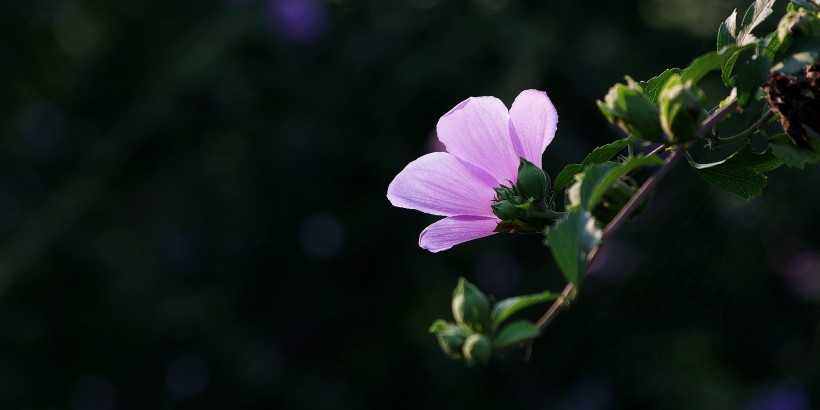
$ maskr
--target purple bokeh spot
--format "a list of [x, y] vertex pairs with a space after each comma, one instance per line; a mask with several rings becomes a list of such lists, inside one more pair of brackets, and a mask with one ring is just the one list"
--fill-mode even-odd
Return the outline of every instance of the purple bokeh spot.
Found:
[[820, 253], [813, 250], [806, 250], [797, 253], [784, 264], [782, 266], [780, 270], [781, 275], [798, 295], [807, 300], [811, 300], [820, 297]]
[[321, 3], [316, 0], [268, 0], [267, 5], [267, 14], [269, 22], [274, 30], [283, 38], [295, 42], [307, 42], [316, 39], [324, 27], [326, 19], [324, 7]]
[[793, 382], [784, 382], [775, 385], [761, 392], [751, 399], [746, 408], [748, 410], [809, 410], [809, 399], [805, 389]]

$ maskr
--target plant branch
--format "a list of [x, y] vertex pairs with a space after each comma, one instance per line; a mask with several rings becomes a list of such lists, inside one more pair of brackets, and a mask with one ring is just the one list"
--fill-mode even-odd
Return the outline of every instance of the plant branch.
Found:
[[713, 139], [709, 141], [709, 147], [712, 148], [725, 145], [744, 140], [748, 141], [751, 136], [765, 126], [768, 122], [776, 114], [772, 111], [767, 111], [764, 115], [749, 128], [735, 135], [729, 137]]
[[[628, 219], [631, 215], [645, 200], [658, 184], [668, 173], [675, 164], [680, 160], [683, 150], [679, 148], [673, 151], [658, 171], [648, 179], [644, 183], [610, 223], [603, 229], [602, 236], [602, 241], [610, 235], [617, 231]], [[571, 304], [574, 300], [577, 294], [577, 290], [573, 284], [569, 282], [562, 291], [560, 298], [556, 299], [546, 312], [536, 323], [537, 327], [542, 330], [551, 323], [555, 316]], [[588, 266], [590, 266], [597, 256], [602, 245], [600, 245], [592, 250], [588, 256]], [[648, 155], [652, 155], [666, 148], [665, 146], [661, 146]]]
[[709, 131], [717, 125], [725, 116], [729, 114], [736, 109], [737, 105], [737, 98], [732, 98], [729, 103], [722, 107], [717, 109], [708, 117], [702, 122], [699, 131], [700, 134], [704, 134]]

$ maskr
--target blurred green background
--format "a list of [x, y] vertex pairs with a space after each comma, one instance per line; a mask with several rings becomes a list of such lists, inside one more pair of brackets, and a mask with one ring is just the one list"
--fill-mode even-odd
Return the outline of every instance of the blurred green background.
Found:
[[[590, 149], [621, 136], [604, 121], [593, 103], [626, 74], [643, 80], [713, 49], [717, 24], [745, 2], [698, 0], [585, 1], [429, 0], [212, 0], [117, 2], [97, 0], [5, 0], [0, 3], [0, 131], [0, 409], [390, 409], [394, 408], [499, 409], [820, 409], [820, 237], [818, 168], [773, 171], [765, 196], [748, 202], [714, 190], [682, 164], [662, 183], [649, 210], [609, 241], [573, 308], [563, 313], [537, 342], [529, 364], [517, 350], [481, 369], [445, 359], [426, 329], [435, 318], [449, 318], [449, 295], [462, 274], [498, 298], [564, 286], [550, 255], [532, 236], [497, 235], [435, 255], [417, 248], [417, 234], [436, 217], [391, 207], [385, 197], [388, 182], [410, 161], [435, 148], [434, 128], [439, 117], [468, 96], [496, 95], [509, 104], [522, 88], [546, 89], [561, 116], [556, 139], [545, 154], [544, 166], [553, 177], [566, 163], [579, 162]], [[704, 86], [713, 102], [723, 97], [718, 78], [708, 78]], [[535, 318], [542, 312], [535, 307], [522, 315]]]

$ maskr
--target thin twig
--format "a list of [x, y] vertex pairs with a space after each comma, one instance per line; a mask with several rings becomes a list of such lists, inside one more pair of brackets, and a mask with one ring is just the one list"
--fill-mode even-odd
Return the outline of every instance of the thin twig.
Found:
[[762, 128], [775, 114], [773, 111], [767, 111], [764, 115], [749, 128], [735, 135], [724, 138], [711, 139], [708, 147], [713, 148], [743, 140], [748, 140], [751, 136]]
[[[682, 149], [678, 149], [673, 151], [658, 171], [648, 179], [645, 182], [609, 224], [603, 229], [602, 236], [602, 240], [604, 240], [620, 228], [628, 219], [638, 206], [642, 204], [646, 198], [677, 162], [680, 160]], [[543, 330], [554, 319], [556, 315], [569, 306], [571, 302], [575, 299], [576, 290], [574, 285], [570, 283], [566, 285], [560, 297], [555, 301], [541, 318], [536, 323], [539, 329]], [[590, 266], [599, 253], [600, 245], [589, 253], [587, 266]], [[666, 148], [662, 145], [648, 155], [652, 155]]]
[[[672, 151], [658, 171], [647, 179], [644, 183], [615, 217], [602, 231], [602, 241], [622, 227], [632, 214], [646, 199], [649, 195], [680, 159], [687, 147], [681, 146]], [[542, 330], [553, 321], [556, 316], [573, 302], [577, 294], [577, 290], [573, 284], [569, 283], [565, 287], [559, 297], [536, 323], [537, 327]], [[701, 124], [699, 132], [703, 134], [710, 130], [727, 115], [737, 108], [737, 100], [733, 98], [725, 106], [715, 109]], [[598, 255], [602, 244], [593, 249], [587, 257], [587, 266], [591, 266]], [[662, 144], [646, 156], [655, 155], [668, 148]], [[532, 342], [530, 342], [525, 353], [525, 360], [529, 360], [532, 349]], [[768, 118], [760, 120], [768, 122]]]
[[736, 109], [737, 105], [737, 99], [733, 99], [723, 107], [719, 108], [702, 122], [699, 131], [701, 135], [712, 129], [720, 121], [727, 115]]
[[[637, 207], [641, 205], [646, 198], [669, 171], [679, 160], [681, 156], [681, 149], [675, 149], [658, 171], [649, 178], [645, 182], [609, 224], [603, 229], [602, 236], [603, 241], [608, 235], [617, 230], [627, 221]], [[591, 252], [591, 256], [595, 256]]]

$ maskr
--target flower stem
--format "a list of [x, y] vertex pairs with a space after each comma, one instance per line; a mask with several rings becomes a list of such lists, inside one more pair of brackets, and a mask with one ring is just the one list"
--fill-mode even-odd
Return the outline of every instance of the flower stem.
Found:
[[[646, 199], [685, 153], [686, 146], [675, 148], [658, 171], [647, 179], [644, 183], [615, 217], [602, 231], [602, 244], [593, 249], [587, 257], [587, 266], [590, 266], [599, 254], [600, 249], [607, 237], [619, 230], [634, 212]], [[577, 288], [572, 283], [568, 283], [563, 290], [560, 297], [556, 299], [547, 311], [536, 323], [537, 329], [542, 330], [551, 323], [558, 314], [569, 306], [577, 296]], [[701, 124], [700, 133], [704, 134], [713, 128], [726, 116], [737, 108], [737, 100], [733, 98], [726, 105], [715, 110]], [[769, 115], [762, 117], [755, 125], [757, 129], [750, 131], [749, 135], [758, 129], [770, 119]], [[661, 145], [646, 156], [656, 155], [665, 150], [667, 146]], [[529, 343], [525, 356], [528, 361], [531, 354], [532, 342]], [[730, 137], [740, 139], [748, 136]]]
[[712, 114], [703, 121], [699, 130], [700, 134], [703, 134], [709, 131], [713, 128], [727, 115], [736, 109], [737, 105], [737, 99], [733, 98], [724, 106], [715, 110]]
[[747, 141], [758, 131], [767, 124], [770, 119], [774, 117], [775, 113], [771, 111], [767, 111], [764, 115], [749, 128], [735, 135], [729, 137], [713, 139], [709, 141], [709, 147], [713, 148], [741, 141]]
[[531, 210], [526, 212], [526, 218], [530, 218], [539, 220], [543, 220], [552, 221], [560, 219], [564, 217], [566, 213], [564, 212], [548, 211], [550, 210], [544, 211], [533, 211]]
[[[639, 189], [608, 225], [603, 230], [602, 237], [602, 241], [615, 232], [627, 221], [629, 217], [643, 202], [680, 159], [685, 149], [679, 148], [673, 151], [658, 171], [648, 179], [644, 183]], [[555, 316], [571, 304], [577, 296], [577, 290], [573, 284], [569, 283], [565, 287], [560, 296], [550, 307], [542, 317], [536, 323], [537, 327], [542, 330], [551, 323]], [[591, 251], [587, 258], [588, 266], [590, 266], [597, 256], [602, 245], [600, 245]], [[661, 146], [650, 154], [651, 155], [661, 151], [666, 147]]]

